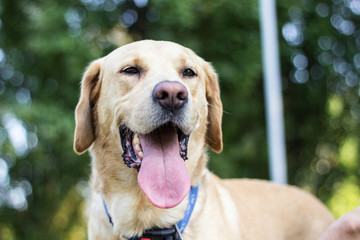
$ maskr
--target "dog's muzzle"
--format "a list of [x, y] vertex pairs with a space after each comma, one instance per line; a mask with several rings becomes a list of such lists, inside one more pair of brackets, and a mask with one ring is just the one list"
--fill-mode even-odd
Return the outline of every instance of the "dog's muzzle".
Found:
[[124, 162], [127, 166], [138, 170], [138, 184], [150, 201], [156, 206], [162, 208], [170, 208], [176, 206], [182, 201], [189, 191], [191, 182], [189, 174], [186, 167], [187, 153], [189, 135], [184, 134], [182, 128], [184, 113], [184, 109], [188, 101], [188, 93], [186, 88], [182, 83], [173, 81], [162, 81], [155, 86], [152, 93], [152, 99], [158, 112], [155, 116], [155, 128], [149, 133], [144, 134], [135, 132], [124, 124], [119, 127], [121, 140], [121, 144], [123, 151], [122, 155]]

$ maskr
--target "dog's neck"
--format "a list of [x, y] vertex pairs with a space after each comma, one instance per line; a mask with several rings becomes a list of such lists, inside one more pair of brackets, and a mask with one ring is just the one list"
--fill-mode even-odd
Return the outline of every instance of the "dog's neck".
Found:
[[[154, 239], [183, 239], [182, 234], [187, 226], [193, 212], [197, 200], [199, 185], [191, 187], [188, 197], [188, 204], [183, 217], [182, 220], [168, 228], [157, 228], [157, 227], [145, 230], [141, 236], [137, 236], [129, 238], [128, 240]], [[103, 198], [104, 209], [108, 217], [109, 222], [113, 228], [114, 223], [113, 222], [106, 203]]]

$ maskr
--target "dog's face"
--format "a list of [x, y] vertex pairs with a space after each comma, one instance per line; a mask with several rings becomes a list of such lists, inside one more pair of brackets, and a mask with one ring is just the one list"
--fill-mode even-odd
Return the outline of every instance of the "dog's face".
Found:
[[121, 167], [127, 165], [133, 173], [137, 174], [138, 184], [150, 201], [156, 206], [162, 208], [169, 208], [178, 205], [186, 195], [190, 187], [191, 179], [195, 171], [199, 171], [197, 163], [204, 151], [206, 144], [219, 153], [222, 149], [222, 138], [221, 129], [222, 107], [219, 95], [219, 89], [216, 75], [211, 66], [190, 50], [174, 43], [168, 42], [160, 42], [147, 40], [126, 45], [117, 49], [105, 57], [94, 61], [83, 76], [81, 95], [76, 111], [76, 124], [74, 148], [77, 153], [85, 152], [92, 144], [104, 156], [117, 154], [119, 161], [123, 158], [124, 162]]

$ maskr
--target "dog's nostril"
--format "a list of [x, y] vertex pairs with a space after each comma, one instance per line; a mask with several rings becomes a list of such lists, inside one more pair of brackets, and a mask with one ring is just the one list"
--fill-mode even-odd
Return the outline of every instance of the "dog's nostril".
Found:
[[168, 98], [169, 94], [165, 91], [162, 91], [160, 94], [158, 99], [161, 99], [159, 100], [164, 99]]
[[158, 102], [162, 107], [172, 111], [172, 110], [182, 108], [186, 102], [188, 97], [188, 93], [184, 85], [181, 83], [173, 81], [165, 81], [158, 83], [154, 88], [153, 92], [153, 96], [154, 100]]
[[186, 89], [184, 90], [186, 91], [181, 91], [177, 94], [177, 98], [180, 100], [186, 100], [187, 98], [187, 94], [188, 96]]

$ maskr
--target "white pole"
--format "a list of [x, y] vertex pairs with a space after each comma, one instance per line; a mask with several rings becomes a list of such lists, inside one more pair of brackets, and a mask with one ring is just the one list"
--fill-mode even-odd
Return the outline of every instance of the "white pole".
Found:
[[287, 171], [284, 129], [283, 112], [280, 71], [277, 32], [276, 13], [275, 0], [259, 0], [262, 45], [263, 67], [264, 86], [266, 107], [267, 133], [270, 173], [270, 179], [276, 183], [285, 184], [287, 183]]

